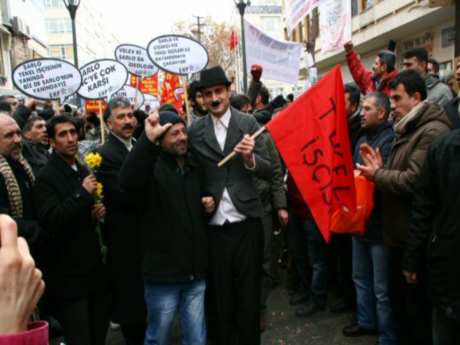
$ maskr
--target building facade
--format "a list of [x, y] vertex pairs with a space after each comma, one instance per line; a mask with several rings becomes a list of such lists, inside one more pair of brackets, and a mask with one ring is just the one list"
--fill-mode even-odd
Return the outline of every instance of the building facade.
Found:
[[[383, 49], [387, 49], [390, 40], [395, 41], [398, 67], [402, 64], [402, 56], [405, 51], [413, 47], [423, 46], [427, 49], [431, 57], [435, 58], [441, 65], [441, 75], [453, 68], [455, 30], [455, 12], [452, 5], [444, 7], [430, 7], [430, 1], [412, 0], [352, 0], [352, 40], [357, 51], [367, 67], [371, 67], [378, 52]], [[319, 24], [320, 11], [316, 8], [306, 16], [292, 32], [285, 30], [285, 34], [288, 39], [299, 42], [315, 42], [315, 59], [319, 74], [324, 74], [337, 64], [341, 64], [345, 82], [352, 81], [345, 59], [344, 51], [326, 53], [321, 51]], [[305, 76], [305, 70], [300, 74]]]
[[[77, 10], [76, 19], [77, 45], [79, 64], [80, 66], [96, 59], [107, 58], [114, 58], [114, 51], [119, 42], [117, 38], [113, 35], [104, 21], [104, 16], [95, 5], [95, 0], [89, 0], [81, 2]], [[72, 27], [70, 16], [62, 0], [42, 0], [46, 9], [44, 18], [48, 44], [48, 54], [50, 56], [74, 62], [73, 48]]]

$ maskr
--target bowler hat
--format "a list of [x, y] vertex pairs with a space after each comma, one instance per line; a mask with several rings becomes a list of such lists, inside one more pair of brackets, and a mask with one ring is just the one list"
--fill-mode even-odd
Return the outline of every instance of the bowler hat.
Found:
[[201, 71], [200, 76], [200, 82], [198, 88], [200, 90], [215, 86], [222, 85], [228, 86], [232, 83], [228, 80], [224, 71], [221, 66], [217, 66]]

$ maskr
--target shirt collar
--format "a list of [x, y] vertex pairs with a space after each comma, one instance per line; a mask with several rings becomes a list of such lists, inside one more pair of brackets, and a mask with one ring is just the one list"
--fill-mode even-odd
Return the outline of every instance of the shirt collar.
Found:
[[131, 140], [126, 140], [116, 135], [112, 132], [112, 135], [117, 139], [124, 144], [128, 151], [130, 151], [132, 149], [133, 145], [133, 138], [129, 139]]
[[228, 128], [231, 116], [231, 114], [230, 107], [228, 107], [227, 111], [219, 118], [211, 114], [211, 117], [213, 121], [214, 125], [215, 125], [219, 122], [223, 124], [226, 127], [224, 128]]

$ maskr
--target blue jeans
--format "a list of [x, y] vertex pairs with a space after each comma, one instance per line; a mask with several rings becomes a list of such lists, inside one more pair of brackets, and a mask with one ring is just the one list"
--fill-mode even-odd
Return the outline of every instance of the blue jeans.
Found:
[[383, 243], [372, 243], [363, 241], [354, 236], [352, 241], [353, 249], [353, 279], [356, 291], [357, 299], [357, 320], [359, 325], [363, 328], [373, 330], [378, 329], [379, 333], [379, 345], [397, 344], [397, 337], [396, 324], [390, 300], [389, 285], [390, 281], [389, 268], [389, 250]]
[[302, 287], [305, 288], [310, 295], [313, 303], [322, 306], [326, 305], [327, 301], [328, 268], [327, 261], [327, 249], [326, 244], [315, 222], [311, 219], [303, 220], [290, 213], [289, 228], [289, 244], [299, 276], [301, 279]]
[[169, 344], [170, 330], [176, 311], [179, 310], [180, 316], [182, 335], [182, 345], [206, 345], [206, 328], [204, 312], [204, 297], [206, 286], [206, 282], [202, 280], [188, 283], [154, 285], [145, 283], [145, 298], [148, 315], [148, 323], [144, 345], [165, 345]]

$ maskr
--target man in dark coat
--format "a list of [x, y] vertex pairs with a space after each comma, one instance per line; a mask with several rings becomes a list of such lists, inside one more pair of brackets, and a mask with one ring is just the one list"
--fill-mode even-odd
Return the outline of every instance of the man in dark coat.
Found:
[[48, 135], [54, 151], [47, 165], [41, 170], [34, 187], [34, 197], [39, 219], [43, 227], [50, 237], [45, 267], [43, 267], [44, 278], [47, 288], [46, 298], [48, 311], [58, 320], [64, 330], [66, 344], [73, 345], [89, 344], [96, 345], [104, 345], [109, 318], [107, 282], [105, 268], [102, 261], [100, 237], [96, 225], [97, 219], [104, 218], [105, 210], [102, 204], [95, 204], [93, 196], [98, 188], [95, 176], [89, 173], [88, 169], [77, 161], [75, 157], [78, 151], [78, 133], [72, 118], [64, 115], [51, 118], [47, 125]]
[[413, 285], [419, 283], [420, 275], [427, 267], [428, 273], [428, 287], [432, 303], [433, 311], [432, 315], [433, 343], [447, 345], [460, 344], [460, 232], [458, 214], [460, 207], [459, 191], [460, 161], [460, 130], [457, 129], [435, 140], [430, 147], [415, 190], [413, 199], [407, 244], [403, 264], [404, 274], [408, 283]]
[[149, 115], [145, 125], [145, 132], [128, 155], [120, 173], [120, 183], [123, 190], [132, 195], [131, 199], [140, 209], [140, 230], [142, 261], [142, 269], [148, 317], [148, 323], [145, 344], [165, 345], [169, 343], [169, 333], [177, 309], [180, 314], [182, 328], [183, 344], [206, 345], [206, 329], [204, 311], [205, 280], [208, 264], [205, 212], [212, 213], [214, 209], [213, 198], [205, 195], [204, 175], [200, 167], [188, 151], [188, 137], [185, 122], [175, 112], [163, 111]]
[[[192, 148], [204, 169], [207, 191], [215, 198], [217, 207], [215, 213], [209, 222], [208, 233], [210, 244], [210, 294], [215, 318], [216, 344], [223, 345], [229, 344], [256, 345], [260, 344], [259, 320], [260, 314], [260, 286], [262, 270], [263, 248], [263, 234], [261, 219], [263, 211], [253, 176], [267, 179], [271, 179], [271, 164], [269, 156], [264, 151], [263, 139], [259, 138], [257, 142], [249, 136], [260, 128], [255, 119], [230, 107], [230, 83], [221, 67], [217, 66], [201, 72], [200, 84], [205, 104], [210, 114], [192, 124], [189, 130]], [[222, 167], [217, 166], [218, 162], [232, 152], [237, 154], [235, 158]]]
[[32, 193], [32, 189], [35, 177], [31, 168], [27, 161], [22, 155], [22, 139], [20, 130], [18, 125], [12, 117], [5, 113], [0, 113], [0, 213], [8, 214], [17, 222], [19, 235], [25, 238], [31, 248], [34, 257], [42, 235], [36, 216]]
[[[374, 197], [374, 208], [366, 226], [366, 233], [362, 236], [353, 236], [353, 277], [357, 298], [357, 321], [343, 329], [344, 335], [352, 337], [378, 333], [380, 344], [397, 344], [396, 324], [390, 298], [390, 284], [389, 273], [390, 253], [389, 248], [384, 245], [383, 238], [381, 194], [377, 191]], [[359, 139], [354, 152], [354, 162], [362, 164], [360, 145], [365, 144], [379, 150], [385, 162], [391, 151], [394, 134], [392, 124], [387, 121], [391, 108], [389, 98], [383, 93], [376, 92], [366, 94], [363, 102], [361, 114], [361, 125], [364, 133]]]
[[38, 175], [39, 171], [45, 166], [49, 159], [49, 154], [48, 149], [49, 143], [46, 128], [46, 121], [38, 115], [33, 115], [28, 118], [22, 131], [24, 140], [23, 153], [24, 157], [30, 164], [35, 175]]
[[102, 183], [104, 192], [104, 203], [106, 207], [106, 214], [104, 226], [104, 233], [108, 248], [108, 263], [113, 301], [112, 308], [111, 320], [119, 324], [126, 342], [129, 345], [143, 344], [146, 322], [146, 313], [144, 299], [143, 283], [141, 273], [140, 245], [138, 232], [139, 220], [138, 208], [119, 187], [119, 173], [124, 162], [134, 143], [133, 135], [137, 122], [136, 118], [129, 100], [123, 97], [115, 97], [109, 101], [104, 118], [110, 131], [106, 143], [97, 150], [103, 159], [97, 174], [98, 180]]

